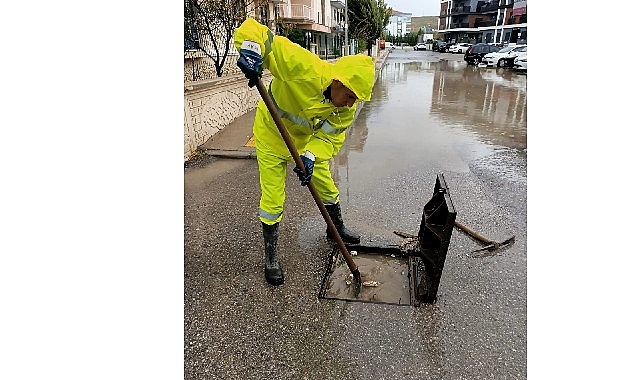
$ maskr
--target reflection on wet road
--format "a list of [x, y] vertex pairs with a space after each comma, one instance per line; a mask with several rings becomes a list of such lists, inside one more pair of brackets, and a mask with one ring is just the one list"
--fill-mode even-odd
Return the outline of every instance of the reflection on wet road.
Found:
[[[361, 154], [360, 158], [370, 166], [376, 167], [379, 173], [388, 171], [392, 172], [413, 162], [439, 162], [445, 170], [467, 170], [467, 165], [460, 160], [459, 154], [468, 160], [489, 154], [490, 150], [500, 147], [516, 148], [519, 152], [526, 149], [527, 98], [526, 93], [526, 76], [509, 70], [480, 68], [469, 66], [463, 61], [438, 61], [416, 60], [417, 52], [400, 52], [406, 55], [398, 58], [393, 55], [389, 57], [375, 85], [371, 102], [364, 104], [360, 114], [351, 129], [346, 145], [337, 161], [344, 164], [346, 154]], [[450, 151], [455, 146], [465, 146], [457, 152]]]
[[[349, 130], [345, 145], [334, 161], [333, 176], [341, 188], [341, 197], [349, 199], [350, 195], [372, 186], [380, 186], [375, 179], [395, 177], [412, 185], [418, 177], [427, 175], [430, 182], [434, 172], [467, 173], [473, 170], [476, 176], [490, 184], [499, 185], [504, 188], [526, 186], [525, 166], [527, 147], [527, 76], [508, 69], [470, 66], [462, 60], [462, 55], [429, 52], [395, 51], [389, 55], [373, 89], [372, 101], [364, 104], [357, 119]], [[506, 207], [515, 212], [525, 212], [525, 196], [516, 196], [506, 201]]]

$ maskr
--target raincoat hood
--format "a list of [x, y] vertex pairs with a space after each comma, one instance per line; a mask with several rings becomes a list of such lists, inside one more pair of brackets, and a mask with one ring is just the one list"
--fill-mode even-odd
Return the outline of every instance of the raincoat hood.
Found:
[[364, 101], [370, 101], [372, 90], [375, 78], [375, 66], [372, 58], [363, 54], [352, 55], [344, 56], [338, 59], [333, 66], [333, 77], [355, 93], [358, 99]]

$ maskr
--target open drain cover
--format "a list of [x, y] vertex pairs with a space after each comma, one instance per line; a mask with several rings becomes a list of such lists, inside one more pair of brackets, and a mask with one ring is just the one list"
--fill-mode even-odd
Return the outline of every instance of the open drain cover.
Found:
[[371, 252], [365, 247], [360, 246], [350, 248], [355, 263], [361, 272], [362, 286], [360, 292], [355, 294], [355, 288], [352, 282], [352, 275], [347, 264], [338, 250], [334, 252], [331, 265], [325, 276], [319, 295], [320, 298], [402, 305], [413, 305], [414, 300], [412, 279], [410, 275], [412, 271], [412, 260], [405, 256], [400, 255], [397, 249], [395, 253], [379, 253]]
[[363, 285], [358, 294], [351, 280], [352, 274], [339, 249], [335, 247], [327, 268], [318, 298], [417, 306], [422, 302], [434, 303], [437, 297], [438, 289], [456, 216], [456, 211], [453, 205], [443, 174], [438, 174], [434, 188], [433, 196], [424, 207], [418, 235], [402, 234], [408, 235], [405, 241], [397, 247], [378, 247], [356, 246], [347, 247], [352, 251], [353, 260], [360, 273]]

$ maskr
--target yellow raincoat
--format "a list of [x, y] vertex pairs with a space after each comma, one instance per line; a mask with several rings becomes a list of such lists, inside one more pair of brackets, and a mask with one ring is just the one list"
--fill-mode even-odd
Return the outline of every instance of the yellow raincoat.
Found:
[[[375, 78], [375, 68], [371, 58], [362, 54], [341, 57], [333, 65], [284, 37], [275, 35], [265, 26], [248, 17], [236, 31], [234, 35], [235, 46], [239, 50], [243, 41], [250, 40], [260, 44], [263, 60], [263, 67], [269, 70], [274, 78], [267, 88], [300, 155], [308, 150], [316, 156], [312, 180], [324, 204], [336, 204], [339, 200], [339, 192], [330, 174], [329, 160], [338, 153], [345, 139], [345, 131], [353, 122], [358, 102], [351, 107], [337, 107], [322, 94], [330, 85], [333, 79], [338, 80], [355, 93], [359, 100], [369, 102]], [[285, 179], [288, 161], [294, 162], [262, 98], [257, 107], [253, 129], [260, 175], [261, 194], [259, 216], [262, 222], [270, 225], [281, 221], [285, 198]]]

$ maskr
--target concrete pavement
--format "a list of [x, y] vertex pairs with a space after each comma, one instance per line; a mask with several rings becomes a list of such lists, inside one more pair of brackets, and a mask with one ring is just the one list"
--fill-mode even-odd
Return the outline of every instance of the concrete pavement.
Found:
[[255, 149], [253, 145], [253, 136], [252, 129], [256, 110], [254, 109], [237, 118], [219, 132], [209, 138], [207, 142], [200, 147], [206, 154], [217, 157], [238, 158], [256, 158]]

